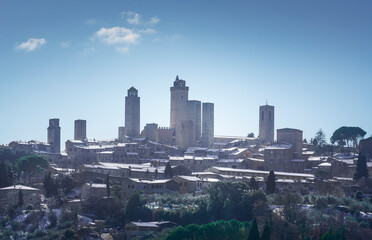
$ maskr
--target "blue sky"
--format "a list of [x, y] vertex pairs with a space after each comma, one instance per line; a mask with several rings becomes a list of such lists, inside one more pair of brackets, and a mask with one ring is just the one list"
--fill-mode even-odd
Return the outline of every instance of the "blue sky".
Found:
[[135, 85], [141, 98], [141, 126], [154, 121], [161, 126], [169, 126], [170, 110], [170, 88], [177, 74], [186, 81], [190, 89], [188, 98], [215, 103], [215, 135], [246, 135], [249, 131], [258, 134], [258, 107], [267, 101], [275, 107], [275, 128], [289, 127], [302, 129], [306, 138], [312, 138], [321, 127], [329, 138], [337, 128], [343, 126], [358, 126], [366, 130], [369, 137], [372, 133], [371, 85], [372, 67], [372, 3], [368, 1], [287, 1], [40, 1], [17, 1], [1, 0], [0, 5], [0, 66], [0, 144], [6, 144], [13, 140], [46, 140], [46, 130], [49, 118], [60, 118], [62, 131], [62, 142], [73, 137], [73, 120], [86, 118], [89, 138], [106, 139], [117, 137], [117, 127], [124, 125], [124, 99], [128, 88]]

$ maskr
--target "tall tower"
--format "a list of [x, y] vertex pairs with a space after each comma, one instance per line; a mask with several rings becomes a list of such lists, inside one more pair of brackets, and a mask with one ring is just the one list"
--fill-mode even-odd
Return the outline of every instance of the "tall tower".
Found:
[[138, 97], [138, 90], [133, 87], [132, 86], [129, 90], [128, 88], [128, 94], [125, 99], [125, 134], [130, 137], [135, 137], [139, 136], [140, 132], [140, 97]]
[[170, 127], [175, 129], [176, 141], [176, 146], [181, 146], [181, 145], [185, 146], [185, 144], [181, 144], [184, 142], [182, 138], [182, 122], [187, 119], [188, 95], [189, 88], [186, 85], [185, 80], [181, 80], [177, 75], [173, 85], [170, 89], [171, 93], [171, 99], [170, 122]]
[[193, 122], [193, 131], [194, 129], [193, 138], [193, 142], [198, 141], [200, 141], [201, 137], [201, 102], [196, 100], [191, 100], [187, 102], [188, 108], [187, 112], [188, 110], [187, 116], [188, 120], [194, 121]]
[[52, 152], [56, 153], [60, 153], [60, 133], [61, 129], [59, 125], [59, 119], [55, 118], [56, 119], [49, 119], [49, 127], [47, 128], [48, 136], [48, 144], [50, 144], [52, 148]]
[[264, 142], [274, 142], [274, 106], [272, 106], [265, 104], [267, 105], [260, 106], [259, 111], [259, 139]]
[[80, 120], [75, 120], [74, 136], [74, 140], [83, 140], [87, 138], [86, 135], [86, 120], [82, 120], [78, 119]]
[[202, 106], [202, 132], [202, 145], [206, 147], [210, 147], [213, 143], [214, 137], [214, 104], [212, 103], [203, 103]]

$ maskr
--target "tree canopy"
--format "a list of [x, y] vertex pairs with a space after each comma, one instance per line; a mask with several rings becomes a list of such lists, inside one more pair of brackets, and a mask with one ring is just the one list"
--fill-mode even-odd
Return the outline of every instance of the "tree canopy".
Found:
[[21, 157], [17, 159], [15, 164], [15, 168], [19, 173], [24, 172], [31, 174], [41, 170], [45, 170], [49, 168], [49, 163], [47, 159], [45, 157], [37, 155], [31, 155], [27, 156]]
[[271, 170], [267, 178], [266, 185], [266, 192], [267, 194], [271, 194], [275, 193], [276, 189], [275, 174], [273, 170]]
[[350, 147], [352, 143], [355, 149], [356, 148], [358, 140], [362, 138], [366, 135], [365, 131], [359, 127], [348, 127], [344, 126], [339, 128], [335, 131], [330, 139], [330, 140], [332, 144], [336, 144], [343, 147], [343, 146], [348, 145], [346, 146]]

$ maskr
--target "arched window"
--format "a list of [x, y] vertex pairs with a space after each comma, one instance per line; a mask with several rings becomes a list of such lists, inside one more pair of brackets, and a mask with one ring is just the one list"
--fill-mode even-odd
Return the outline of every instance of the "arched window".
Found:
[[264, 120], [264, 112], [262, 110], [261, 115], [261, 120]]
[[271, 111], [269, 111], [269, 120], [273, 119], [272, 118], [271, 115]]

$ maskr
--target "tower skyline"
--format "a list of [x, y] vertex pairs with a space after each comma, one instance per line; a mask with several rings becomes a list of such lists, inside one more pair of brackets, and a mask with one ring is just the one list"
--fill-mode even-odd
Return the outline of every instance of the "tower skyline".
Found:
[[125, 99], [125, 135], [126, 135], [133, 138], [134, 137], [138, 137], [140, 133], [140, 98], [138, 95], [138, 90], [132, 86], [132, 87], [128, 89], [126, 98]]

